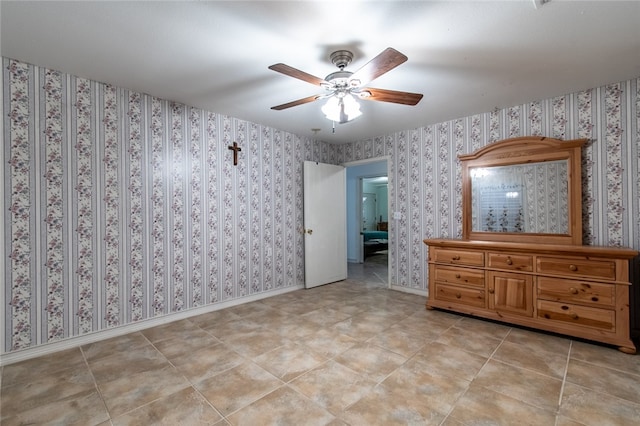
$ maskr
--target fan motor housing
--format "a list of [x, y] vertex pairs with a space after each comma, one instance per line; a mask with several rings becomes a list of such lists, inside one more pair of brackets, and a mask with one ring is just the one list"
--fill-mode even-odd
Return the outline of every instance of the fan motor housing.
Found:
[[349, 51], [345, 50], [339, 50], [331, 53], [330, 58], [333, 64], [342, 70], [351, 63], [353, 57], [353, 53]]

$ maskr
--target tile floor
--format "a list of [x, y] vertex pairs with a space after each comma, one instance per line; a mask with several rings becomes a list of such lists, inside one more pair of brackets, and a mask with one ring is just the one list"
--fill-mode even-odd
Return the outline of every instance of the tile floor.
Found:
[[308, 290], [300, 290], [23, 362], [2, 367], [1, 381], [0, 424], [165, 425], [487, 425], [628, 425], [640, 423], [640, 357], [623, 354], [614, 349], [437, 311], [425, 311], [423, 297], [385, 289], [386, 274], [382, 267], [366, 264], [351, 266], [348, 280]]

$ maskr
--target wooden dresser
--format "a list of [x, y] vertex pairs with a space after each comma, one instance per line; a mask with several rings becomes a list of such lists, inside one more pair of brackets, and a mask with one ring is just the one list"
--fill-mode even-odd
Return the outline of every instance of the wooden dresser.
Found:
[[615, 345], [623, 352], [633, 354], [637, 350], [630, 337], [629, 308], [630, 283], [629, 263], [639, 252], [630, 249], [573, 245], [438, 239], [426, 239], [429, 266], [428, 283], [429, 295], [426, 305], [428, 309], [438, 308]]

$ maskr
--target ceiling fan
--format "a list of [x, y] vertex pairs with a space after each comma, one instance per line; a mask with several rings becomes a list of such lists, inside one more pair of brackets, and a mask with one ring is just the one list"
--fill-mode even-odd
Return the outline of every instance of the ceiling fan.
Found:
[[356, 98], [415, 106], [422, 98], [422, 94], [364, 87], [365, 85], [408, 60], [405, 55], [392, 48], [388, 48], [355, 72], [345, 70], [353, 58], [353, 53], [347, 50], [339, 50], [332, 53], [329, 60], [340, 69], [322, 79], [287, 65], [280, 63], [267, 67], [270, 69], [321, 87], [325, 89], [325, 93], [307, 97], [272, 107], [273, 110], [281, 110], [319, 100], [328, 98], [327, 104], [323, 107], [323, 111], [328, 118], [335, 122], [344, 123], [360, 115], [359, 106], [355, 99]]

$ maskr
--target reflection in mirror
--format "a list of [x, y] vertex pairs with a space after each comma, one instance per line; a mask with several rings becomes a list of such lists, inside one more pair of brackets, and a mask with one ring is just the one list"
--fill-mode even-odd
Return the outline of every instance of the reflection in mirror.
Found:
[[569, 207], [568, 160], [557, 160], [544, 162], [492, 167], [479, 167], [470, 169], [471, 185], [471, 219], [472, 231], [487, 232], [534, 233], [549, 234], [569, 234]]

